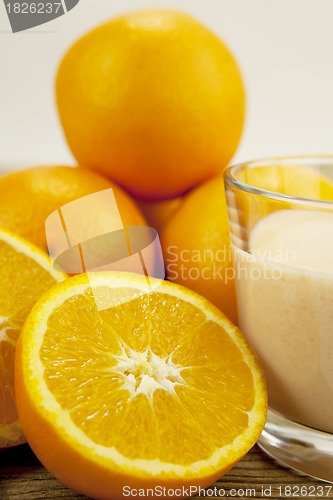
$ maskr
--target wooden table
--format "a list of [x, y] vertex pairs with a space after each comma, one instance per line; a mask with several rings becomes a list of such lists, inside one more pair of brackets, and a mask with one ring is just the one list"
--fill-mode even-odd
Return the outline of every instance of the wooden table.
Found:
[[[333, 498], [333, 486], [323, 482], [316, 481], [304, 476], [297, 475], [288, 470], [281, 467], [263, 453], [256, 445], [240, 463], [219, 481], [213, 484], [210, 489], [217, 488], [217, 493], [209, 492], [214, 494], [205, 498], [216, 498], [227, 497], [247, 500], [249, 498]], [[75, 498], [84, 499], [85, 497], [69, 490], [50, 475], [41, 465], [31, 451], [27, 444], [18, 448], [0, 452], [0, 500], [12, 500], [71, 499]], [[193, 498], [203, 498], [197, 496]]]

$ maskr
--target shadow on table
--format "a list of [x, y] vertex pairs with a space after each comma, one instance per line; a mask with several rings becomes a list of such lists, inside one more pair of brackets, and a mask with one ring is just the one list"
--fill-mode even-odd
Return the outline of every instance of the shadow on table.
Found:
[[4, 469], [8, 470], [8, 468], [17, 469], [24, 468], [25, 471], [28, 468], [33, 469], [42, 467], [42, 466], [27, 443], [22, 445], [2, 450], [0, 450], [0, 472], [4, 470]]

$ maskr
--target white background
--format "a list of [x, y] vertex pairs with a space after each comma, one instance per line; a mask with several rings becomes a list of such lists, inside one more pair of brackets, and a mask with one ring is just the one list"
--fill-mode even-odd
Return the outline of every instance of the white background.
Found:
[[58, 120], [54, 100], [53, 84], [57, 64], [68, 46], [83, 33], [98, 24], [122, 12], [143, 7], [167, 6], [185, 11], [195, 16], [217, 33], [229, 45], [239, 62], [247, 86], [247, 121], [241, 144], [233, 161], [248, 160], [266, 156], [303, 153], [333, 153], [333, 0], [108, 0], [80, 0], [79, 4], [67, 14], [47, 24], [25, 32], [12, 35], [3, 2], [0, 6], [0, 168], [10, 169], [32, 165], [44, 164], [75, 163], [64, 141]]

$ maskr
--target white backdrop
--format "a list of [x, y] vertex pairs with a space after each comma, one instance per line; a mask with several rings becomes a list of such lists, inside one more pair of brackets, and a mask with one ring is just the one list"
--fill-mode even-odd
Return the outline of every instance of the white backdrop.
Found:
[[45, 25], [22, 33], [12, 34], [3, 4], [0, 5], [0, 168], [8, 169], [40, 164], [74, 163], [61, 132], [54, 103], [53, 82], [57, 64], [69, 44], [82, 34], [99, 23], [124, 11], [152, 6], [167, 6], [191, 13], [207, 25], [225, 40], [239, 61], [247, 87], [247, 119], [242, 141], [233, 161], [241, 161], [265, 156], [304, 153], [333, 153], [333, 0], [98, 0], [80, 0], [79, 4], [67, 14]]

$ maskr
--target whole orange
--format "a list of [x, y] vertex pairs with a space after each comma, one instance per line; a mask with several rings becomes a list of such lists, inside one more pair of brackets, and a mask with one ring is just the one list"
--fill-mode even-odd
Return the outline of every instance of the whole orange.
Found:
[[223, 177], [217, 177], [203, 184], [188, 195], [163, 229], [161, 238], [168, 279], [191, 289], [206, 297], [224, 312], [233, 322], [237, 324], [237, 308], [233, 262], [230, 243], [228, 216]]
[[86, 168], [63, 166], [44, 166], [35, 167], [8, 174], [0, 178], [0, 226], [15, 232], [46, 251], [47, 247], [45, 233], [45, 219], [56, 209], [69, 202], [92, 193], [110, 188], [113, 188], [122, 220], [125, 226], [145, 224], [145, 220], [141, 213], [129, 196], [120, 188], [99, 174]]
[[241, 75], [235, 59], [223, 42], [208, 29], [188, 15], [170, 10], [143, 10], [118, 17], [88, 33], [71, 47], [61, 62], [56, 79], [56, 95], [60, 118], [69, 146], [79, 163], [105, 173], [125, 188], [132, 195], [145, 200], [160, 200], [179, 196], [198, 184], [221, 172], [230, 160], [239, 142], [244, 121], [244, 90]]

